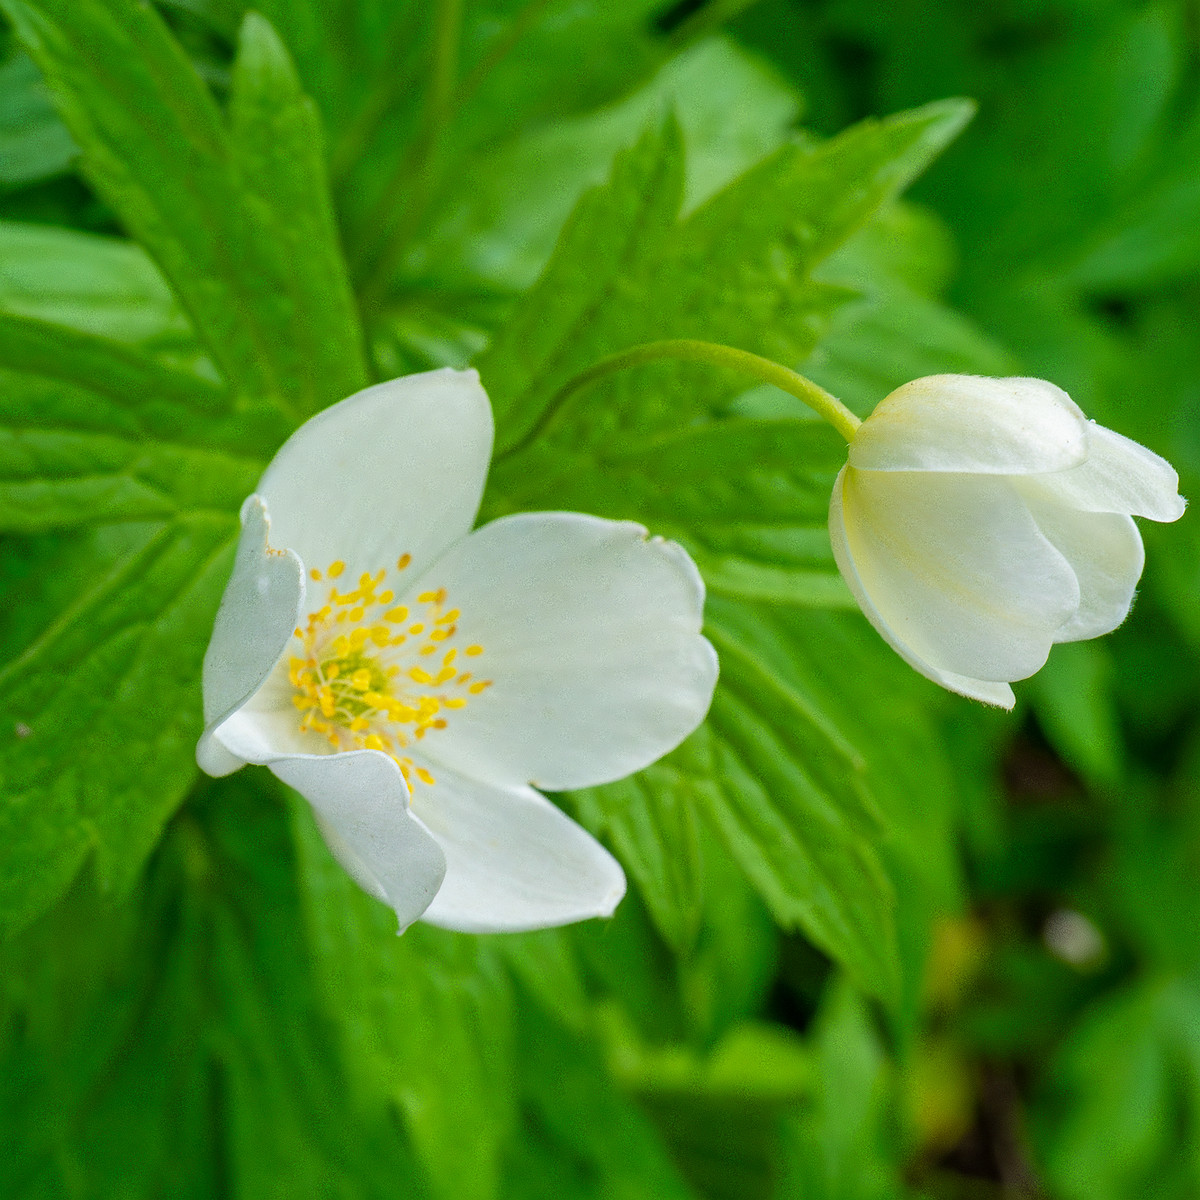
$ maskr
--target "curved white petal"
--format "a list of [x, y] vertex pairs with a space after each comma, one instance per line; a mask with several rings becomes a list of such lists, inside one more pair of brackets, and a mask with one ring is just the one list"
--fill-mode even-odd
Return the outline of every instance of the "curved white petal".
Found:
[[859, 472], [846, 466], [837, 479], [831, 504], [831, 534], [843, 573], [857, 596], [868, 596], [873, 613], [863, 609], [893, 645], [905, 648], [905, 656], [949, 675], [1000, 683], [1028, 677], [1045, 662], [1056, 632], [1079, 606], [1079, 586], [1068, 562], [1040, 532], [1022, 499], [1007, 481], [977, 476], [890, 472]]
[[447, 865], [444, 883], [422, 918], [432, 924], [465, 932], [521, 931], [561, 925], [591, 917], [610, 915], [626, 891], [622, 868], [598, 842], [539, 793], [528, 787], [500, 787], [467, 779], [443, 768], [434, 786], [415, 785], [413, 808], [444, 850]]
[[221, 776], [239, 768], [246, 761], [232, 754], [212, 735], [228, 716], [236, 711], [263, 685], [291, 638], [304, 602], [303, 566], [293, 551], [271, 549], [268, 540], [272, 524], [263, 500], [253, 494], [243, 506], [241, 535], [231, 576], [223, 595], [203, 663], [202, 686], [205, 729], [197, 748], [197, 763], [210, 775]]
[[1055, 642], [1084, 640], [1106, 634], [1117, 628], [1129, 613], [1144, 565], [1144, 548], [1140, 534], [1132, 518], [1122, 513], [1088, 512], [1065, 507], [1057, 494], [1042, 487], [1040, 480], [1021, 481], [1021, 489], [1032, 514], [1045, 535], [1069, 562], [1079, 582], [1080, 600], [1078, 608], [1056, 632]]
[[921, 658], [909, 647], [900, 641], [874, 604], [860, 577], [847, 541], [842, 500], [842, 480], [840, 474], [831, 495], [829, 527], [833, 553], [840, 572], [865, 617], [893, 650], [921, 675], [952, 692], [1009, 710], [1014, 707], [1015, 697], [1008, 683], [982, 680], [941, 670]]
[[1091, 421], [1088, 428], [1088, 458], [1082, 465], [1038, 479], [1062, 504], [1092, 512], [1122, 513], [1146, 517], [1161, 522], [1175, 521], [1183, 514], [1187, 503], [1178, 494], [1179, 476], [1167, 461], [1138, 443]]
[[438, 843], [408, 809], [408, 788], [395, 762], [379, 751], [367, 750], [317, 756], [284, 756], [268, 763], [274, 774], [305, 797], [312, 806], [331, 852], [364, 890], [389, 904], [398, 916], [401, 932], [424, 913], [437, 893], [446, 872], [446, 860]]
[[686, 551], [674, 543], [648, 537], [642, 526], [576, 514], [544, 513], [505, 517], [469, 535], [431, 569], [420, 586], [445, 587], [450, 605], [459, 610], [459, 642], [484, 646], [483, 655], [465, 662], [492, 686], [449, 715], [447, 728], [432, 733], [422, 744], [422, 754], [474, 778], [505, 785], [531, 783], [553, 790], [589, 786], [620, 778], [649, 764], [679, 744], [704, 719], [719, 670], [714, 651], [700, 633], [705, 589]]
[[336, 561], [346, 563], [346, 578], [357, 581], [361, 572], [393, 567], [399, 554], [411, 554], [413, 575], [471, 529], [488, 469], [493, 433], [490, 404], [475, 372], [444, 369], [393, 380], [362, 391], [314, 416], [290, 437], [267, 468], [258, 489], [271, 507], [276, 542], [296, 551], [307, 567], [323, 570]]
[[900, 387], [884, 398], [855, 434], [849, 453], [850, 465], [859, 470], [953, 472], [1000, 475], [1037, 473], [1063, 470], [1083, 462], [1088, 450], [1086, 418], [1066, 393], [1054, 385], [1039, 379], [942, 375], [918, 379]]

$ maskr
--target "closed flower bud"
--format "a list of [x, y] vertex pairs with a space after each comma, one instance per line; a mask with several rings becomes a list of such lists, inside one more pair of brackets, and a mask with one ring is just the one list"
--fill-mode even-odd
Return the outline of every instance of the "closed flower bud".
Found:
[[1029, 677], [1045, 663], [1053, 643], [1089, 639], [1115, 630], [1130, 610], [1144, 562], [1143, 544], [1131, 516], [1174, 522], [1184, 511], [1177, 474], [1163, 458], [1086, 418], [1065, 392], [1044, 380], [943, 375], [914, 380], [888, 395], [855, 433], [830, 501], [830, 535], [837, 564], [861, 609], [885, 640], [916, 670], [951, 691], [1010, 709], [1015, 701], [1009, 682]]

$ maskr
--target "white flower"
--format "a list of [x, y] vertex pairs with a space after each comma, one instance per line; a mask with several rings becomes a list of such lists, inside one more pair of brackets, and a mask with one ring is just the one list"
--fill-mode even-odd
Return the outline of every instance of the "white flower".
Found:
[[1120, 626], [1131, 606], [1144, 561], [1142, 541], [1130, 514], [1161, 521], [1175, 521], [1184, 511], [1176, 473], [1165, 460], [1136, 443], [1088, 420], [1064, 391], [1043, 380], [945, 375], [915, 380], [888, 395], [852, 437], [848, 463], [836, 479], [830, 506], [830, 534], [837, 565], [865, 615], [890, 645], [914, 668], [946, 689], [1009, 709], [1015, 701], [1009, 682], [1033, 675], [1045, 662], [1053, 643], [1095, 638]]
[[391, 381], [358, 393], [311, 419], [284, 444], [243, 508], [241, 541], [203, 667], [205, 731], [196, 753], [203, 770], [221, 776], [247, 763], [263, 764], [308, 799], [331, 850], [361, 887], [392, 905], [403, 928], [417, 918], [464, 931], [528, 930], [610, 913], [625, 891], [622, 870], [603, 848], [530, 785], [558, 791], [609, 782], [642, 768], [677, 745], [704, 718], [716, 680], [717, 658], [700, 632], [704, 587], [686, 552], [635, 525], [564, 512], [505, 517], [471, 533], [492, 449], [491, 407], [474, 371], [441, 370]]

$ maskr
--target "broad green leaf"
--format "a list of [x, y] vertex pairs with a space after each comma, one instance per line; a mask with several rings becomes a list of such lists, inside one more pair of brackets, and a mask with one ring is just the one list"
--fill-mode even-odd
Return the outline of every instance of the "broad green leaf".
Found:
[[501, 1150], [516, 1121], [513, 1087], [512, 1002], [506, 976], [484, 941], [417, 925], [397, 940], [392, 911], [360, 892], [329, 854], [316, 829], [306, 802], [292, 795], [290, 809], [304, 887], [305, 925], [313, 954], [311, 968], [325, 1009], [335, 1024], [340, 1048], [367, 1102], [385, 1100], [397, 1104], [437, 1195], [481, 1199], [497, 1196]]
[[[894, 998], [898, 979], [892, 890], [873, 845], [879, 834], [878, 815], [864, 787], [864, 762], [802, 690], [777, 678], [773, 663], [742, 643], [735, 626], [726, 630], [721, 617], [734, 608], [710, 604], [709, 635], [721, 658], [722, 678], [707, 722], [675, 752], [630, 781], [585, 792], [583, 814], [595, 828], [607, 830], [617, 846], [635, 847], [628, 866], [646, 892], [657, 923], [669, 940], [679, 946], [694, 920], [695, 890], [682, 863], [666, 864], [680, 851], [674, 840], [682, 813], [700, 813], [717, 834], [782, 927], [799, 928], [832, 957], [843, 963], [870, 993]], [[633, 821], [631, 788], [656, 794], [648, 815]]]
[[686, 776], [675, 770], [668, 759], [624, 780], [599, 788], [572, 793], [580, 820], [596, 835], [606, 835], [625, 869], [636, 879], [656, 926], [671, 947], [682, 954], [694, 945], [702, 917], [702, 872], [695, 797]]
[[871, 839], [871, 851], [890, 879], [901, 971], [892, 1014], [901, 1036], [908, 1036], [918, 1019], [932, 922], [959, 909], [962, 889], [956, 842], [957, 803], [963, 784], [952, 777], [942, 735], [928, 713], [945, 695], [903, 663], [857, 613], [775, 610], [765, 605], [734, 604], [716, 597], [709, 602], [709, 616], [727, 626], [762, 661], [768, 663], [781, 686], [799, 691], [848, 743], [860, 765], [861, 784], [878, 816], [878, 831]]
[[725, 40], [713, 37], [670, 59], [642, 89], [615, 105], [581, 116], [536, 127], [472, 157], [468, 169], [471, 185], [452, 194], [439, 207], [436, 223], [406, 254], [406, 271], [421, 277], [423, 289], [460, 290], [483, 283], [498, 289], [524, 290], [533, 284], [552, 252], [558, 234], [583, 190], [604, 183], [615, 155], [633, 143], [647, 126], [670, 108], [677, 114], [686, 153], [684, 208], [690, 210], [786, 140], [800, 107], [796, 94], [756, 61]]
[[811, 1094], [814, 1086], [813, 1058], [795, 1033], [767, 1023], [739, 1022], [712, 1047], [701, 1051], [685, 1046], [650, 1047], [624, 1035], [609, 1052], [622, 1086], [633, 1093], [659, 1129], [682, 1173], [702, 1196], [725, 1200], [741, 1197], [765, 1200], [778, 1194], [783, 1146], [783, 1116]]
[[[230, 135], [211, 97], [153, 9], [125, 0], [5, 0], [4, 8], [46, 78], [65, 121], [81, 149], [83, 171], [160, 266], [213, 358], [235, 389], [256, 397], [276, 396], [305, 413], [356, 390], [364, 380], [358, 331], [349, 311], [344, 275], [330, 266], [338, 261], [322, 178], [313, 175], [314, 155], [296, 153], [296, 142], [317, 137], [315, 120], [278, 46], [260, 23], [250, 22], [232, 100], [236, 127]], [[288, 230], [298, 226], [315, 236], [300, 256]], [[241, 139], [271, 132], [279, 140], [246, 145]]]
[[710, 615], [709, 633], [722, 660], [722, 681], [706, 724], [682, 751], [690, 758], [706, 815], [782, 926], [800, 929], [829, 955], [844, 964], [869, 993], [893, 999], [898, 981], [892, 889], [873, 845], [878, 833], [878, 815], [864, 787], [864, 762], [808, 697], [779, 680], [770, 661], [761, 658], [719, 625], [720, 611]]
[[[791, 604], [844, 607], [852, 602], [837, 573], [826, 532], [829, 497], [835, 475], [845, 460], [845, 445], [829, 427], [810, 419], [767, 419], [731, 416], [652, 436], [594, 439], [591, 428], [580, 446], [548, 441], [498, 464], [492, 483], [507, 509], [543, 506], [550, 494], [558, 506], [644, 522], [657, 534], [673, 537], [689, 549], [712, 593]], [[645, 372], [631, 372], [631, 387], [638, 387]]]
[[50, 226], [0, 221], [0, 309], [10, 313], [70, 327], [86, 333], [182, 357], [195, 358], [197, 353], [193, 331], [156, 267], [140, 247], [131, 242]]
[[60, 174], [69, 169], [77, 153], [69, 134], [56, 115], [37, 70], [28, 56], [17, 52], [0, 66], [0, 184], [8, 187], [19, 186]]
[[405, 1137], [384, 1106], [357, 1103], [314, 981], [284, 811], [240, 779], [211, 787], [172, 827], [144, 880], [126, 904], [113, 908], [80, 886], [61, 908], [0, 950], [0, 1093], [7, 1119], [0, 1128], [0, 1191], [32, 1200], [184, 1197], [204, 1200], [221, 1193], [256, 1200], [285, 1195], [381, 1200], [400, 1194], [421, 1200], [429, 1194]]
[[[0, 364], [9, 369], [72, 383], [96, 392], [129, 407], [176, 406], [184, 409], [219, 410], [227, 406], [227, 394], [221, 387], [192, 372], [167, 367], [138, 352], [111, 341], [38, 320], [0, 313]], [[13, 400], [6, 397], [0, 410], [0, 420], [8, 421]]]
[[[566, 380], [604, 356], [642, 341], [684, 336], [732, 343], [787, 363], [798, 361], [810, 351], [842, 291], [812, 281], [808, 274], [880, 206], [906, 185], [962, 126], [971, 110], [961, 102], [949, 102], [877, 122], [866, 122], [821, 146], [798, 144], [785, 147], [720, 192], [679, 223], [682, 186], [678, 129], [672, 124], [658, 137], [647, 137], [617, 161], [609, 185], [586, 194], [565, 228], [546, 270], [500, 338], [479, 360], [479, 369], [496, 403], [501, 453], [522, 443]], [[666, 409], [660, 389], [641, 390], [642, 406], [619, 415], [625, 425], [680, 424], [714, 397], [703, 389], [683, 408]], [[608, 408], [619, 408], [624, 395], [602, 403], [610, 388], [598, 388], [573, 405], [569, 421], [612, 429]]]
[[[146, 397], [138, 407], [125, 402], [121, 376], [110, 370], [108, 388], [87, 391], [50, 379], [0, 370], [4, 399], [0, 406], [0, 530], [27, 533], [65, 527], [156, 517], [206, 510], [223, 515], [233, 514], [255, 486], [262, 460], [215, 446], [216, 423], [190, 421], [163, 403], [171, 393], [153, 388], [154, 381], [130, 372], [129, 395]], [[11, 319], [0, 318], [0, 355], [12, 361]], [[110, 343], [96, 342], [112, 360], [96, 355], [101, 366], [126, 366]]]
[[31, 603], [40, 623], [28, 642], [0, 670], [7, 708], [6, 727], [0, 739], [0, 846], [0, 931], [17, 929], [59, 896], [89, 855], [101, 886], [123, 892], [131, 885], [162, 829], [195, 777], [194, 745], [200, 729], [199, 669], [211, 622], [231, 564], [238, 523], [232, 514], [196, 511], [157, 522], [109, 525], [75, 540], [7, 599], [11, 604]]
[[667, 1200], [690, 1200], [694, 1195], [666, 1154], [647, 1119], [610, 1081], [594, 1048], [570, 1036], [529, 1005], [522, 1009], [519, 1088], [525, 1114], [524, 1125], [533, 1135], [512, 1146], [503, 1194], [548, 1200], [562, 1196], [584, 1200], [640, 1200], [648, 1195]]

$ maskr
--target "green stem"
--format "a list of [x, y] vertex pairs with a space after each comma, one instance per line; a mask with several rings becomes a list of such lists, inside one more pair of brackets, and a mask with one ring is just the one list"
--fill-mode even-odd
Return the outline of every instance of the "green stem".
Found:
[[643, 344], [620, 352], [601, 360], [565, 383], [552, 397], [534, 429], [516, 446], [507, 451], [505, 456], [522, 448], [538, 435], [572, 396], [605, 376], [653, 361], [674, 360], [697, 362], [738, 372], [774, 386], [799, 399], [839, 432], [850, 443], [862, 421], [834, 396], [800, 374], [771, 360], [737, 348], [690, 339], [673, 339]]

